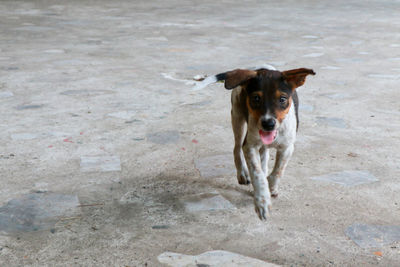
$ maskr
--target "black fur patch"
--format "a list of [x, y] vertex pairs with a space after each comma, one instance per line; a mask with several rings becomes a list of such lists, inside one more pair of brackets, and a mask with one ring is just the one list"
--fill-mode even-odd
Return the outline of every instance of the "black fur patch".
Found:
[[218, 74], [215, 76], [217, 80], [217, 81], [221, 81], [226, 79], [226, 73], [222, 73]]
[[298, 130], [299, 122], [298, 110], [299, 108], [299, 99], [297, 93], [297, 91], [295, 90], [292, 96], [294, 105], [295, 107], [296, 123], [297, 121], [296, 127], [296, 131]]

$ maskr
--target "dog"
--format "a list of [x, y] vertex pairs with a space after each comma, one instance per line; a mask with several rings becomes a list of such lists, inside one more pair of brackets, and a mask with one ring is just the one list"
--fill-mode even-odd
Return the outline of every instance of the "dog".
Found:
[[[299, 121], [298, 111], [299, 101], [296, 89], [303, 85], [308, 75], [316, 75], [312, 69], [303, 68], [281, 71], [276, 70], [272, 67], [255, 69], [237, 69], [208, 77], [193, 89], [199, 89], [214, 82], [223, 81], [226, 89], [232, 90], [231, 99], [231, 120], [235, 144], [233, 151], [238, 183], [244, 185], [251, 183], [254, 189], [254, 200], [255, 210], [261, 220], [265, 220], [269, 215], [271, 207], [271, 197], [278, 197], [278, 182], [282, 177], [293, 152]], [[276, 160], [273, 170], [268, 176], [268, 160], [270, 147], [276, 149]]]

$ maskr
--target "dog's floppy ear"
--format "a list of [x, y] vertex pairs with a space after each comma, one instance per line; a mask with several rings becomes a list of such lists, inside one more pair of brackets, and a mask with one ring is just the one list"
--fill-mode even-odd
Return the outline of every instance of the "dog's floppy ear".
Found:
[[300, 69], [296, 69], [284, 71], [282, 72], [283, 76], [284, 79], [291, 85], [293, 90], [297, 88], [298, 87], [303, 85], [306, 79], [306, 76], [310, 74], [313, 75], [317, 74], [311, 69], [303, 68], [298, 68]]
[[237, 69], [223, 73], [218, 75], [224, 76], [219, 79], [220, 80], [225, 80], [225, 88], [228, 89], [232, 89], [238, 86], [248, 80], [257, 76], [257, 72], [253, 70], [240, 69]]

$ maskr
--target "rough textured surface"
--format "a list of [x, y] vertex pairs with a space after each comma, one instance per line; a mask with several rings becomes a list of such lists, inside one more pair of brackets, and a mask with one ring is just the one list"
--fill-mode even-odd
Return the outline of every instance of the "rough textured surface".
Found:
[[158, 260], [162, 263], [169, 265], [167, 266], [180, 267], [192, 266], [201, 267], [213, 266], [218, 267], [246, 267], [250, 266], [255, 267], [269, 267], [280, 266], [265, 262], [238, 254], [227, 251], [218, 250], [216, 251], [209, 251], [195, 256], [187, 255], [176, 253], [166, 252], [158, 256]]
[[195, 166], [199, 171], [202, 177], [206, 178], [219, 177], [227, 175], [231, 175], [232, 176], [236, 175], [236, 171], [232, 154], [225, 154], [223, 155], [216, 155], [199, 158], [195, 160]]
[[120, 162], [120, 158], [117, 156], [82, 156], [81, 159], [80, 165], [82, 173], [83, 172], [97, 172], [120, 171], [121, 169]]
[[376, 182], [379, 180], [370, 173], [366, 171], [343, 171], [341, 172], [330, 173], [325, 175], [320, 176], [312, 177], [313, 180], [320, 181], [335, 183], [340, 185], [347, 186], [353, 186], [370, 183]]
[[329, 126], [339, 128], [345, 128], [347, 127], [345, 122], [342, 118], [330, 117], [324, 117], [318, 116], [317, 118], [316, 116], [317, 123], [318, 125], [323, 126]]
[[[373, 249], [359, 247], [344, 232], [355, 223], [369, 225], [400, 226], [400, 138], [399, 80], [400, 70], [399, 2], [390, 0], [354, 1], [277, 1], [211, 1], [73, 0], [69, 1], [31, 0], [2, 0], [0, 6], [0, 206], [35, 192], [77, 196], [80, 203], [80, 214], [58, 222], [48, 230], [0, 234], [0, 266], [152, 266], [160, 266], [157, 256], [167, 251], [187, 255], [197, 255], [214, 250], [223, 250], [285, 266], [396, 266], [400, 262], [399, 243], [392, 243], [379, 248], [382, 258], [373, 254]], [[265, 223], [259, 221], [254, 211], [251, 186], [238, 186], [232, 158], [233, 138], [230, 122], [230, 94], [220, 82], [192, 92], [193, 78], [266, 63], [283, 70], [301, 67], [312, 68], [318, 75], [309, 78], [299, 92], [301, 110], [299, 131], [295, 151], [280, 185], [280, 196], [273, 200], [271, 216]], [[215, 192], [229, 202], [237, 209], [195, 212], [187, 212], [183, 200], [189, 196]], [[316, 181], [309, 178], [346, 170], [364, 170], [380, 181], [351, 187]], [[81, 167], [81, 157], [104, 157], [117, 157], [112, 171], [103, 171], [103, 160], [93, 164], [90, 172]]]
[[166, 131], [162, 132], [148, 133], [147, 136], [147, 140], [150, 142], [157, 144], [162, 144], [177, 143], [179, 140], [179, 132], [175, 130], [171, 131]]
[[203, 194], [199, 194], [188, 196], [183, 199], [184, 204], [186, 212], [191, 212], [193, 213], [201, 211], [211, 211], [226, 210], [237, 209], [230, 202], [217, 193], [207, 193]]
[[76, 195], [67, 195], [48, 193], [37, 193], [25, 195], [20, 198], [10, 200], [7, 204], [0, 208], [0, 231], [3, 231], [7, 233], [30, 232], [31, 231], [48, 230], [53, 227], [56, 223], [64, 218], [68, 218], [74, 216], [79, 215], [79, 201]]
[[388, 225], [390, 226], [380, 225], [354, 224], [353, 224], [346, 229], [346, 235], [350, 237], [356, 244], [363, 248], [378, 248], [395, 243], [396, 242], [400, 242], [400, 226], [396, 226]]

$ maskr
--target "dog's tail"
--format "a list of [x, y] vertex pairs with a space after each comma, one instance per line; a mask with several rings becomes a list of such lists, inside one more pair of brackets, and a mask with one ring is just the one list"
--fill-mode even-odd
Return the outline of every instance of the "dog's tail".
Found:
[[[195, 91], [200, 90], [204, 88], [213, 83], [220, 82], [224, 81], [226, 78], [226, 72], [211, 76], [210, 76], [199, 82], [196, 82], [195, 86], [192, 87], [192, 90]], [[263, 64], [263, 65], [251, 68], [248, 69], [253, 70], [255, 70], [265, 68], [265, 69], [276, 70], [274, 67], [268, 64]]]
[[192, 87], [192, 90], [195, 91], [200, 90], [206, 87], [211, 84], [218, 82], [223, 81], [226, 79], [226, 73], [221, 73], [219, 74], [207, 77], [203, 80], [199, 82], [196, 83], [195, 86]]

